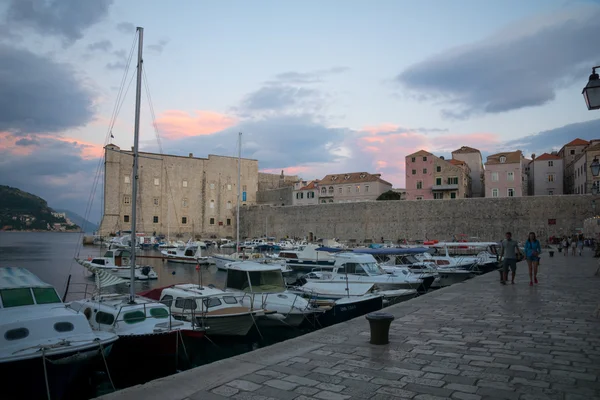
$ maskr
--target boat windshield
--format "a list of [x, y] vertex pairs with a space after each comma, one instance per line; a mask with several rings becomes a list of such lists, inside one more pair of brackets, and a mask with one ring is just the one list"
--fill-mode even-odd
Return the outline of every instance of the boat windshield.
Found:
[[381, 275], [385, 274], [385, 273], [378, 264], [373, 262], [374, 263], [363, 263], [359, 264], [366, 273], [371, 276], [376, 275]]
[[248, 271], [250, 272], [229, 269], [227, 277], [227, 287], [233, 289], [240, 290], [245, 292], [266, 293], [277, 293], [285, 291], [285, 285], [281, 271], [276, 270], [272, 271]]

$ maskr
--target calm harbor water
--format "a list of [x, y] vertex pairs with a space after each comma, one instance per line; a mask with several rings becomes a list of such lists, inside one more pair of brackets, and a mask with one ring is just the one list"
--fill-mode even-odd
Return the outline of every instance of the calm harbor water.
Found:
[[[0, 267], [22, 267], [28, 269], [46, 282], [53, 285], [62, 297], [70, 274], [71, 280], [67, 301], [84, 297], [85, 284], [89, 293], [93, 292], [94, 280], [86, 269], [74, 261], [74, 257], [85, 258], [102, 255], [107, 249], [96, 246], [81, 246], [82, 235], [75, 233], [24, 232], [0, 232]], [[280, 328], [272, 332], [254, 332], [243, 338], [228, 338], [210, 337], [188, 349], [188, 357], [178, 369], [186, 369], [240, 354], [306, 333], [306, 330]], [[203, 267], [200, 274], [193, 264], [184, 264], [164, 262], [160, 259], [140, 258], [136, 264], [151, 265], [158, 274], [157, 280], [143, 282], [135, 281], [135, 292], [181, 283], [199, 283], [201, 277], [203, 285], [213, 284], [220, 289], [224, 287], [226, 274], [215, 267]], [[73, 398], [90, 398], [111, 390], [107, 385], [107, 381], [100, 372], [100, 377], [90, 378], [91, 388], [83, 394], [79, 393]], [[127, 285], [117, 285], [107, 289], [112, 292], [126, 293], [130, 290]], [[126, 386], [142, 383], [149, 379], [133, 375], [131, 380]], [[159, 256], [160, 252], [156, 250], [149, 250], [137, 254], [153, 256]]]

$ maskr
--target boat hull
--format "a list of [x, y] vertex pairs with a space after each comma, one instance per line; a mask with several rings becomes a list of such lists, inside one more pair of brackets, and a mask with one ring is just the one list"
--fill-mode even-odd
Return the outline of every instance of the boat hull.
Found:
[[[0, 397], [4, 400], [29, 399], [47, 399], [49, 389], [50, 399], [57, 400], [69, 397], [79, 398], [89, 388], [86, 379], [93, 365], [102, 363], [102, 356], [100, 347], [95, 346], [87, 350], [66, 352], [60, 355], [48, 356], [45, 364], [49, 388], [47, 391], [43, 357], [32, 358], [24, 360], [0, 363], [0, 375], [5, 383], [2, 388], [2, 393]], [[109, 356], [113, 343], [103, 346], [104, 358]], [[26, 384], [18, 384], [23, 383], [26, 378]]]
[[350, 320], [375, 311], [381, 310], [383, 307], [383, 296], [375, 296], [367, 299], [363, 299], [346, 303], [335, 304], [333, 308], [318, 316], [317, 321], [317, 326], [325, 327]]
[[[255, 324], [252, 314], [249, 313], [245, 315], [229, 316], [208, 316], [204, 317], [204, 323], [206, 326], [208, 336], [216, 335], [223, 336], [246, 336]], [[203, 326], [202, 318], [198, 318], [197, 321], [198, 326]]]

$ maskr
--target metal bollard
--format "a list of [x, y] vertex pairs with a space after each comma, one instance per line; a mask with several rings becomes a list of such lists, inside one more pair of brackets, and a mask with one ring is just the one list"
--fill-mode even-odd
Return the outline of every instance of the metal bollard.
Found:
[[394, 319], [394, 316], [388, 313], [380, 312], [375, 312], [366, 315], [366, 318], [369, 322], [370, 326], [370, 330], [371, 336], [370, 343], [376, 345], [384, 345], [389, 343], [389, 331], [391, 323]]

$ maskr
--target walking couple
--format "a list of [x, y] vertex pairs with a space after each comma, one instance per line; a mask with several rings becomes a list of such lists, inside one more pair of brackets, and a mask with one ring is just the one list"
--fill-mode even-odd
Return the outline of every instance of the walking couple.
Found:
[[[502, 241], [499, 260], [502, 262], [502, 275], [501, 282], [504, 286], [508, 279], [508, 271], [510, 267], [512, 278], [510, 283], [515, 284], [515, 277], [517, 261], [523, 259], [523, 254], [516, 240], [513, 240], [511, 232], [506, 232], [506, 239]], [[534, 232], [530, 232], [527, 242], [525, 244], [525, 257], [527, 261], [529, 271], [530, 285], [531, 286], [538, 283], [537, 274], [540, 260], [541, 246]]]

